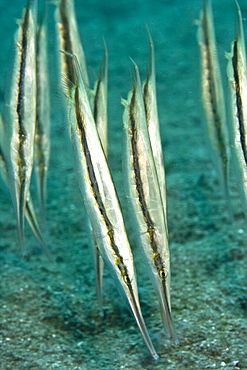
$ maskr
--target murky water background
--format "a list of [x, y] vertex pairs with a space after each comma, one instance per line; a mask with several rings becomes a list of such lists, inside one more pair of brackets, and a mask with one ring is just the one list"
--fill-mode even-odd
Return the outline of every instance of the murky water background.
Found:
[[[198, 0], [181, 1], [177, 0], [115, 1], [75, 1], [91, 84], [97, 79], [100, 62], [103, 55], [102, 34], [105, 38], [109, 52], [109, 160], [118, 192], [127, 218], [125, 193], [122, 184], [121, 164], [122, 108], [119, 101], [132, 87], [132, 66], [129, 56], [138, 63], [144, 80], [149, 47], [145, 23], [149, 28], [155, 43], [159, 111], [167, 177], [168, 217], [170, 239], [172, 280], [171, 287], [173, 314], [180, 342], [177, 346], [164, 338], [157, 301], [139, 255], [134, 251], [144, 317], [160, 358], [156, 363], [151, 358], [134, 321], [106, 270], [104, 282], [104, 296], [105, 318], [99, 318], [94, 283], [93, 257], [88, 246], [86, 218], [73, 167], [73, 156], [68, 138], [68, 124], [66, 120], [65, 101], [58, 82], [58, 71], [56, 67], [56, 37], [54, 29], [54, 5], [49, 4], [49, 41], [52, 109], [51, 119], [52, 131], [52, 147], [49, 177], [47, 214], [49, 229], [49, 243], [55, 262], [51, 264], [40, 250], [27, 225], [26, 242], [29, 252], [28, 257], [23, 258], [18, 244], [16, 220], [8, 190], [0, 183], [0, 369], [31, 369], [111, 370], [120, 369], [247, 369], [247, 287], [246, 283], [247, 249], [247, 222], [242, 210], [232, 170], [231, 189], [235, 220], [233, 225], [228, 219], [224, 200], [204, 137], [200, 84], [200, 57], [194, 21], [198, 17], [202, 2]], [[25, 2], [20, 0], [14, 2], [0, 1], [0, 66], [0, 97], [2, 105], [10, 87], [14, 45], [13, 38], [16, 27], [16, 19], [20, 18]], [[227, 91], [225, 51], [229, 51], [234, 35], [235, 5], [233, 0], [213, 2], [217, 38], [225, 83]], [[247, 17], [247, 6], [240, 0], [243, 18]]]

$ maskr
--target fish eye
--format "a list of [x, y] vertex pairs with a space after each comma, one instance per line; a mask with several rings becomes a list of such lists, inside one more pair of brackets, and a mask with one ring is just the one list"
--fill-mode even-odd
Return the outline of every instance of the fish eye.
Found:
[[159, 275], [162, 280], [165, 280], [167, 277], [168, 273], [166, 269], [163, 268], [159, 270]]
[[128, 275], [126, 274], [124, 274], [123, 277], [124, 282], [128, 285], [131, 285], [131, 281]]

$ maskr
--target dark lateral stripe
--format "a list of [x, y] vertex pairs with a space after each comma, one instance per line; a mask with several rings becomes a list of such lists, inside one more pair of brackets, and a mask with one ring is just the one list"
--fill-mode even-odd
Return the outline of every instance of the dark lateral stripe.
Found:
[[227, 156], [226, 149], [222, 132], [222, 124], [217, 105], [217, 101], [215, 81], [213, 74], [212, 56], [210, 49], [209, 31], [208, 22], [208, 16], [204, 8], [204, 12], [202, 21], [203, 37], [204, 37], [205, 51], [206, 56], [205, 59], [206, 69], [205, 67], [204, 71], [208, 84], [208, 92], [210, 105], [217, 136], [218, 146], [219, 151], [220, 150], [221, 157], [223, 160], [223, 162], [226, 166], [227, 160]]
[[0, 145], [0, 159], [3, 163], [6, 170], [6, 162], [3, 150]]
[[[61, 19], [61, 23], [59, 26], [60, 31], [62, 39], [62, 50], [63, 50], [69, 53], [73, 54], [73, 50], [72, 43], [70, 36], [70, 25], [67, 12], [66, 9], [66, 0], [62, 0], [59, 6], [59, 10]], [[75, 71], [73, 63], [73, 58], [67, 54], [62, 54], [62, 58], [64, 58], [66, 67], [66, 76], [68, 79], [68, 81], [75, 83]], [[68, 88], [67, 86], [68, 92], [70, 92], [69, 86]]]
[[163, 274], [164, 270], [160, 254], [158, 252], [158, 248], [157, 243], [155, 239], [155, 225], [152, 219], [149, 211], [147, 205], [144, 192], [139, 161], [139, 157], [137, 145], [137, 130], [136, 119], [134, 110], [136, 95], [136, 90], [134, 90], [131, 100], [129, 112], [130, 125], [131, 125], [130, 129], [131, 133], [130, 135], [131, 139], [131, 144], [133, 160], [133, 165], [135, 178], [136, 188], [138, 194], [138, 198], [144, 220], [147, 226], [147, 233], [149, 237], [150, 243], [153, 253], [153, 259], [156, 267], [159, 272], [160, 277], [165, 279], [167, 274]]
[[94, 98], [93, 110], [93, 114], [96, 125], [97, 125], [98, 111], [98, 106], [97, 104], [98, 98], [100, 91], [100, 86], [102, 82], [102, 81], [101, 77], [100, 77], [97, 83], [97, 85]]
[[131, 286], [131, 282], [128, 273], [127, 269], [125, 265], [122, 257], [119, 252], [119, 250], [115, 242], [114, 233], [114, 229], [108, 217], [99, 189], [91, 158], [84, 127], [84, 117], [79, 107], [79, 91], [77, 87], [75, 90], [75, 105], [77, 125], [80, 134], [81, 142], [86, 161], [88, 176], [89, 176], [90, 184], [93, 194], [95, 201], [105, 223], [108, 233], [107, 233], [110, 240], [111, 247], [116, 255], [116, 263], [126, 284]]
[[[240, 89], [239, 73], [238, 68], [238, 42], [236, 39], [234, 42], [233, 52], [232, 63], [234, 75], [235, 88], [236, 96], [236, 100], [237, 114], [236, 116], [238, 119], [240, 139], [241, 146], [245, 162], [246, 165], [247, 163], [247, 152], [245, 138], [245, 128], [244, 123], [243, 106], [241, 94]], [[242, 72], [246, 73], [246, 70]]]
[[19, 47], [20, 56], [20, 60], [19, 77], [17, 87], [17, 106], [16, 108], [18, 124], [18, 137], [19, 145], [17, 150], [19, 157], [19, 178], [22, 184], [25, 180], [25, 163], [24, 142], [25, 144], [27, 134], [24, 125], [24, 105], [25, 85], [26, 69], [26, 65], [28, 42], [28, 35], [27, 35], [29, 27], [30, 9], [28, 3], [24, 17], [22, 25], [22, 30], [21, 39]]
[[147, 103], [148, 99], [148, 96], [150, 96], [149, 85], [149, 75], [147, 79], [147, 80], [144, 86], [144, 94], [143, 92], [144, 98], [144, 102], [146, 117], [148, 123], [150, 120], [150, 111], [149, 107]]
[[[4, 180], [4, 181], [7, 180], [7, 168], [6, 161], [5, 157], [4, 152], [1, 146], [0, 147], [0, 174]], [[1, 164], [2, 162], [2, 166]]]

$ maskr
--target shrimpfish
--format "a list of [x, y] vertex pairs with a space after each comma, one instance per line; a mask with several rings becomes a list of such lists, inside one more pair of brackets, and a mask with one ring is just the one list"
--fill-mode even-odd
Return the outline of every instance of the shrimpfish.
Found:
[[214, 28], [211, 4], [210, 0], [205, 0], [204, 5], [198, 25], [198, 39], [201, 51], [202, 77], [202, 91], [204, 108], [206, 116], [206, 125], [209, 142], [211, 147], [216, 170], [219, 174], [219, 178], [227, 204], [227, 206], [230, 216], [232, 216], [229, 195], [229, 161], [230, 153], [227, 123], [226, 118], [225, 106], [223, 90], [217, 52]]
[[234, 167], [238, 182], [241, 194], [243, 208], [246, 215], [247, 215], [247, 73], [246, 54], [242, 18], [241, 11], [237, 2], [236, 2], [238, 10], [238, 18], [236, 32], [236, 36], [231, 46], [231, 52], [227, 54], [228, 61], [229, 59], [227, 70], [230, 84], [231, 98], [231, 110], [232, 114], [230, 128], [230, 137], [233, 156]]
[[141, 311], [138, 295], [137, 284], [132, 254], [127, 236], [122, 214], [119, 202], [101, 142], [99, 137], [85, 87], [78, 60], [75, 55], [67, 54], [72, 57], [76, 64], [76, 73], [73, 74], [78, 76], [75, 82], [75, 85], [71, 92], [71, 103], [69, 120], [71, 128], [71, 137], [73, 145], [78, 179], [79, 185], [86, 209], [94, 235], [97, 239], [97, 244], [101, 255], [106, 265], [108, 266], [117, 286], [127, 301], [130, 308], [135, 318], [145, 342], [154, 359], [158, 358], [147, 330]]
[[37, 34], [37, 57], [36, 61], [37, 89], [36, 119], [35, 134], [35, 169], [38, 188], [39, 202], [42, 216], [45, 223], [46, 185], [47, 187], [47, 173], [49, 164], [50, 152], [50, 104], [49, 83], [48, 62], [47, 39], [47, 26], [45, 17], [44, 15], [38, 27]]
[[[30, 192], [28, 192], [25, 205], [25, 215], [28, 222], [39, 244], [44, 252], [50, 260], [52, 260], [50, 252], [44, 239], [41, 232], [39, 224], [37, 220], [33, 204], [31, 197]], [[3, 120], [0, 114], [0, 173], [7, 187], [9, 186], [9, 169], [7, 161], [6, 148], [4, 143], [6, 142], [6, 132]]]
[[[92, 111], [98, 134], [101, 144], [106, 158], [107, 160], [108, 154], [108, 124], [107, 105], [108, 101], [107, 97], [108, 83], [108, 52], [104, 41], [105, 50], [104, 57], [100, 67], [100, 74], [98, 79], [95, 83], [94, 89], [92, 92]], [[93, 229], [91, 226], [91, 232], [93, 237], [94, 247], [95, 264], [96, 280], [96, 289], [99, 307], [100, 316], [104, 316], [103, 305], [103, 290], [102, 286], [103, 282], [103, 277], [104, 263], [99, 250], [97, 237], [93, 236]]]
[[155, 65], [155, 61], [154, 44], [150, 32], [148, 31], [149, 38], [150, 44], [150, 59], [148, 65], [147, 73], [147, 77], [143, 84], [143, 95], [146, 117], [147, 124], [150, 141], [151, 146], [159, 184], [164, 211], [166, 225], [167, 223], [167, 211], [166, 188], [165, 174], [164, 161], [160, 131], [160, 126], [159, 122], [157, 101], [156, 86]]
[[28, 1], [27, 7], [24, 10], [22, 19], [19, 26], [16, 37], [16, 53], [11, 98], [9, 106], [10, 126], [9, 139], [10, 137], [9, 148], [10, 175], [9, 177], [11, 193], [17, 216], [19, 240], [24, 254], [24, 212], [27, 198], [29, 191], [30, 182], [33, 165], [35, 125], [36, 117], [36, 35], [37, 1]]
[[[80, 38], [76, 17], [75, 13], [74, 0], [60, 0], [56, 3], [58, 4], [56, 8], [55, 16], [58, 32], [58, 38], [59, 50], [65, 50], [68, 52], [76, 55], [79, 61], [80, 66], [82, 73], [84, 83], [87, 89], [89, 88], [89, 83], [87, 71], [85, 55]], [[73, 60], [66, 54], [60, 53], [60, 67], [62, 80], [65, 76], [63, 86], [65, 95], [68, 97], [71, 91], [71, 85], [75, 79], [74, 75]]]
[[129, 200], [130, 212], [133, 216], [133, 226], [139, 247], [144, 257], [144, 261], [151, 278], [159, 300], [161, 314], [164, 328], [168, 337], [172, 337], [176, 343], [177, 340], [171, 312], [170, 293], [170, 255], [168, 243], [168, 235], [164, 207], [151, 144], [146, 116], [146, 110], [142, 93], [141, 84], [138, 67], [134, 64], [135, 71], [133, 89], [128, 95], [127, 100], [121, 100], [125, 108], [123, 116], [124, 136], [125, 145], [123, 149], [124, 167], [124, 178], [126, 182], [126, 189]]

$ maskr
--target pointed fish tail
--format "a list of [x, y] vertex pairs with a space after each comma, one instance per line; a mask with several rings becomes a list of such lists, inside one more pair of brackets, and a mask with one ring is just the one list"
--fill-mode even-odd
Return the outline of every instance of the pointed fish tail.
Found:
[[100, 253], [97, 239], [94, 234], [93, 232], [93, 228], [91, 226], [91, 232], [93, 236], [94, 260], [95, 265], [96, 285], [96, 292], [98, 304], [99, 312], [99, 316], [103, 317], [104, 315], [103, 302], [103, 280], [104, 262]]
[[21, 187], [19, 197], [17, 201], [17, 215], [18, 231], [18, 235], [19, 241], [21, 248], [23, 256], [27, 255], [26, 254], [25, 248], [24, 245], [24, 213], [26, 201], [26, 199], [25, 188], [24, 190], [22, 185]]
[[177, 344], [179, 343], [174, 325], [171, 309], [170, 303], [169, 302], [167, 288], [166, 284], [163, 280], [162, 283], [162, 287], [160, 288], [158, 296], [159, 296], [160, 309], [163, 325], [168, 338], [172, 338], [176, 345]]
[[25, 215], [32, 230], [39, 244], [43, 251], [52, 263], [53, 259], [48, 247], [43, 237], [37, 220], [36, 217], [33, 205], [31, 198], [29, 193], [26, 201], [25, 214]]
[[37, 0], [29, 1], [27, 7], [24, 9], [23, 14], [16, 37], [16, 52], [11, 99], [9, 106], [11, 121], [11, 134], [8, 142], [10, 153], [9, 155], [10, 163], [9, 184], [11, 189], [13, 203], [17, 214], [18, 230], [19, 240], [24, 254], [24, 215], [27, 196], [29, 191], [33, 162], [34, 137], [35, 125], [36, 103], [36, 44], [35, 40], [37, 11]]
[[158, 360], [159, 357], [154, 347], [150, 337], [145, 323], [142, 314], [139, 303], [139, 300], [137, 299], [132, 291], [128, 299], [131, 309], [141, 333], [145, 343], [154, 359], [154, 360]]

